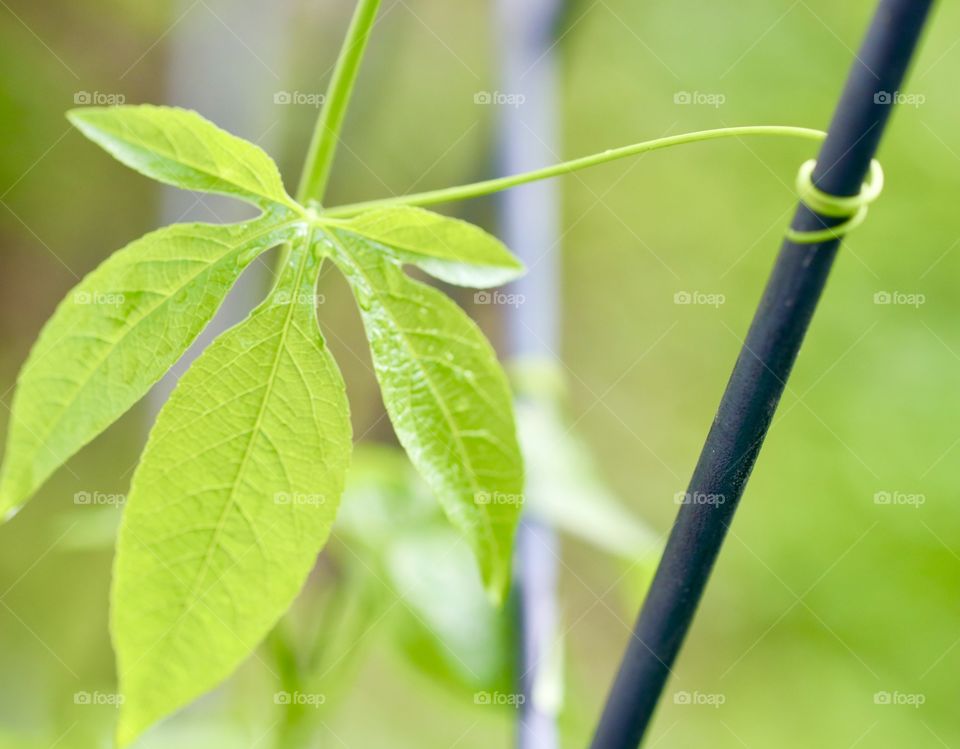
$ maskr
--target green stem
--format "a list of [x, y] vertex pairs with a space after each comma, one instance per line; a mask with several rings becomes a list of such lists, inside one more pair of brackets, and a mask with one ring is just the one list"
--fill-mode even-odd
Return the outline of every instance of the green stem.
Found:
[[359, 0], [334, 70], [324, 103], [316, 124], [298, 189], [297, 202], [304, 204], [311, 202], [322, 202], [350, 98], [364, 53], [380, 4], [380, 0]]
[[487, 195], [521, 185], [566, 174], [624, 158], [674, 146], [725, 138], [748, 136], [774, 136], [793, 137], [816, 141], [821, 141], [826, 133], [814, 129], [786, 126], [743, 126], [699, 131], [655, 139], [583, 157], [530, 172], [454, 187], [390, 198], [375, 200], [335, 207], [323, 212], [324, 217], [337, 218], [347, 218], [372, 209], [401, 205], [422, 206], [463, 200]]
[[[289, 620], [285, 618], [280, 620], [268, 636], [265, 642], [269, 649], [275, 668], [279, 675], [279, 688], [290, 696], [304, 690], [296, 650], [295, 638], [289, 628]], [[277, 749], [295, 749], [308, 744], [299, 738], [303, 733], [302, 727], [307, 707], [292, 700], [280, 708], [280, 716], [277, 722], [275, 745]]]

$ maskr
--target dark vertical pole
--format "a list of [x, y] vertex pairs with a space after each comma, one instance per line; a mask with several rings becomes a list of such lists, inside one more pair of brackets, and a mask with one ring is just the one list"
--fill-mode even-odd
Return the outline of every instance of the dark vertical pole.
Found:
[[[554, 28], [562, 0], [497, 0], [497, 12], [501, 87], [515, 104], [498, 107], [500, 172], [507, 175], [540, 167], [557, 160], [557, 69]], [[556, 591], [559, 545], [554, 530], [525, 511], [517, 534], [514, 585], [518, 616], [517, 668], [518, 688], [523, 697], [518, 709], [517, 749], [556, 749], [559, 745], [556, 702], [537, 688], [554, 661], [558, 638]], [[505, 308], [508, 356], [516, 360], [553, 360], [559, 347], [559, 299], [558, 286], [559, 205], [556, 183], [548, 181], [523, 186], [503, 194], [498, 205], [503, 239], [532, 270], [509, 289], [522, 302]]]
[[[773, 416], [839, 246], [838, 239], [816, 244], [784, 242], [691, 480], [687, 502], [681, 508], [608, 699], [592, 744], [593, 749], [635, 749], [641, 740], [686, 633]], [[828, 194], [851, 197], [860, 191], [932, 4], [932, 0], [881, 0], [860, 52], [853, 65], [812, 177], [814, 185]], [[836, 224], [837, 220], [820, 216], [800, 205], [792, 223], [795, 230], [810, 231]]]

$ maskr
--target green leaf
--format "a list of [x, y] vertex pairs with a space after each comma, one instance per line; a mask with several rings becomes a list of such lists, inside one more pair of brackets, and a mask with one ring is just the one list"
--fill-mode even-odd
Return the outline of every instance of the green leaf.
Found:
[[628, 509], [604, 479], [587, 445], [575, 434], [567, 414], [568, 390], [563, 371], [557, 362], [547, 359], [527, 358], [513, 364], [510, 369], [511, 380], [517, 397], [516, 411], [519, 436], [526, 466], [527, 510], [554, 528], [604, 551], [632, 561], [647, 557], [661, 545], [656, 533], [639, 517]]
[[[403, 450], [397, 446], [365, 442], [361, 442], [354, 449], [344, 495], [335, 529], [338, 534], [344, 534], [382, 555], [385, 548], [401, 534], [438, 523], [450, 528], [432, 492], [414, 468]], [[472, 571], [479, 581], [477, 569]]]
[[274, 202], [290, 207], [295, 205], [285, 191], [280, 174], [274, 161], [260, 148], [219, 128], [195, 112], [177, 108], [146, 105], [80, 108], [67, 112], [68, 119], [85, 135], [127, 166], [151, 178], [184, 189], [225, 194], [244, 199], [261, 206]]
[[409, 659], [427, 674], [473, 691], [506, 689], [510, 687], [511, 661], [514, 651], [510, 614], [494, 607], [485, 595], [479, 579], [474, 570], [470, 551], [452, 528], [432, 526], [401, 534], [384, 549], [386, 575], [404, 603], [400, 627], [401, 642]]
[[334, 248], [334, 259], [349, 280], [359, 304], [384, 402], [402, 445], [439, 500], [450, 520], [465, 534], [476, 555], [487, 590], [495, 600], [501, 600], [509, 581], [513, 537], [522, 504], [523, 473], [508, 382], [488, 341], [473, 321], [445, 295], [406, 276], [400, 266], [363, 238], [341, 229], [327, 233]]
[[593, 459], [584, 443], [571, 433], [568, 425], [553, 404], [528, 399], [518, 402], [517, 415], [520, 438], [526, 465], [528, 510], [562, 532], [586, 542], [601, 550], [629, 559], [640, 559], [657, 549], [659, 542], [655, 533], [640, 519], [627, 509], [602, 479]]
[[112, 633], [117, 654], [120, 685], [125, 697], [117, 733], [120, 746], [127, 745], [152, 723], [179, 708], [226, 678], [263, 638], [295, 598], [326, 541], [342, 492], [351, 446], [349, 412], [343, 381], [318, 329], [313, 294], [319, 265], [315, 254], [297, 246], [272, 297], [243, 323], [219, 337], [186, 373], [160, 415], [134, 478], [119, 537], [112, 598]]
[[291, 228], [273, 216], [252, 222], [227, 226], [199, 224], [174, 225], [148, 234], [120, 250], [89, 275], [65, 298], [44, 328], [18, 378], [0, 484], [0, 514], [14, 510], [32, 494], [49, 475], [132, 406], [177, 361], [217, 311], [233, 282], [257, 254], [285, 239]]
[[518, 278], [524, 273], [524, 266], [499, 240], [472, 224], [419, 208], [407, 206], [394, 206], [366, 212], [345, 222], [345, 227], [393, 250], [393, 254], [404, 262], [414, 264], [439, 279], [455, 285], [482, 288], [498, 286]]
[[505, 691], [510, 689], [514, 645], [512, 634], [513, 612], [492, 606], [484, 591], [474, 558], [461, 536], [447, 521], [425, 483], [399, 447], [361, 445], [355, 450], [335, 531], [338, 537], [347, 536], [352, 547], [359, 543], [363, 552], [346, 554], [346, 562], [363, 557], [356, 565], [371, 573], [385, 598], [399, 599], [390, 620], [405, 656], [422, 672], [469, 695], [479, 690]]

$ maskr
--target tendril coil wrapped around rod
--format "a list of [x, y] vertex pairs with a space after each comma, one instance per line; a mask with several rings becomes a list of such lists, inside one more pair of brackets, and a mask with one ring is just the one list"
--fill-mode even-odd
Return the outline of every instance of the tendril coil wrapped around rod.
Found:
[[817, 160], [808, 160], [799, 168], [796, 185], [800, 201], [812, 211], [820, 216], [847, 219], [838, 224], [818, 230], [804, 231], [789, 228], [785, 235], [787, 239], [797, 244], [813, 244], [841, 238], [864, 223], [870, 206], [881, 194], [884, 184], [884, 173], [879, 162], [875, 158], [871, 163], [869, 179], [863, 184], [860, 193], [854, 196], [835, 196], [821, 190], [813, 184], [812, 176]]

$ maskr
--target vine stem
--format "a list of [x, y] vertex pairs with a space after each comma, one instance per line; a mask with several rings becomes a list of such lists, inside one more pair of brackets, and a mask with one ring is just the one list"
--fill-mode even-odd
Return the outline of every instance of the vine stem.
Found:
[[409, 206], [421, 206], [458, 201], [484, 196], [514, 187], [579, 171], [588, 168], [653, 151], [671, 147], [718, 139], [757, 136], [792, 137], [814, 141], [822, 141], [826, 136], [825, 132], [809, 128], [773, 125], [760, 125], [723, 128], [697, 131], [645, 141], [575, 159], [532, 171], [459, 186], [395, 197], [375, 200], [334, 207], [324, 211], [323, 216], [333, 218], [348, 218], [372, 209], [404, 205]]
[[309, 202], [321, 203], [325, 192], [348, 105], [370, 34], [374, 25], [381, 0], [359, 0], [333, 72], [324, 103], [316, 123], [296, 196], [298, 202], [305, 205]]

